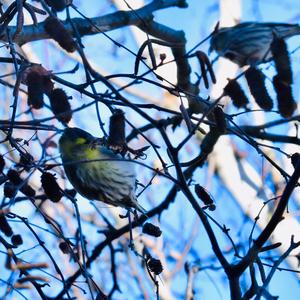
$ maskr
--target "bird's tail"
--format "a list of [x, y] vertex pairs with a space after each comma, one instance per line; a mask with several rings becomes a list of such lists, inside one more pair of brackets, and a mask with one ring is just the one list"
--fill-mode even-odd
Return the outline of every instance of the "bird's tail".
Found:
[[300, 35], [300, 26], [297, 24], [280, 24], [274, 26], [274, 33], [279, 36], [277, 37], [287, 38], [291, 37], [295, 35]]

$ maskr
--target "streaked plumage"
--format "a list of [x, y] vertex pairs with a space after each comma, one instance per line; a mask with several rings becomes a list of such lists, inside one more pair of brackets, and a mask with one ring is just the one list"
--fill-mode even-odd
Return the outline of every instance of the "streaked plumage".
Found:
[[210, 42], [210, 51], [214, 50], [221, 56], [227, 58], [241, 66], [248, 65], [254, 65], [270, 60], [271, 58], [270, 46], [273, 39], [274, 33], [277, 37], [284, 38], [288, 38], [295, 35], [300, 34], [300, 26], [297, 24], [273, 23], [244, 22], [232, 27], [226, 27], [218, 29], [212, 36]]
[[78, 128], [66, 128], [62, 136], [59, 141], [60, 152], [66, 175], [76, 190], [83, 196], [89, 199], [98, 200], [111, 205], [127, 208], [134, 208], [142, 212], [146, 211], [137, 203], [135, 195], [135, 186], [136, 176], [134, 163], [122, 158], [122, 156], [115, 153], [106, 147], [100, 144], [96, 138], [85, 131]]

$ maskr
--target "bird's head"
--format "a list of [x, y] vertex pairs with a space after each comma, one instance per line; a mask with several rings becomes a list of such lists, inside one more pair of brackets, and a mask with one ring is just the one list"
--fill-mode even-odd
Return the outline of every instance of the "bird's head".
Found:
[[228, 40], [228, 36], [229, 32], [226, 29], [228, 28], [222, 28], [213, 34], [210, 40], [210, 44], [209, 53], [213, 52], [211, 51], [215, 51], [219, 54], [224, 51], [227, 47]]
[[66, 128], [63, 133], [60, 139], [59, 140], [59, 146], [60, 152], [63, 157], [68, 157], [72, 158], [79, 153], [83, 148], [87, 148], [96, 138], [87, 132], [81, 129], [77, 128]]

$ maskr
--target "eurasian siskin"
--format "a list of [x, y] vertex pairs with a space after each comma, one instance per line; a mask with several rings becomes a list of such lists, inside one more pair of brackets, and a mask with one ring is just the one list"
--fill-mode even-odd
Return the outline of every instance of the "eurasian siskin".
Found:
[[101, 144], [101, 140], [93, 136], [87, 132], [78, 128], [66, 128], [63, 133], [59, 141], [59, 147], [65, 172], [69, 180], [76, 190], [83, 196], [89, 199], [98, 200], [114, 206], [119, 206], [128, 209], [133, 208], [143, 213], [146, 211], [138, 204], [135, 194], [136, 176], [134, 162], [126, 159], [105, 146]]
[[234, 26], [217, 29], [212, 35], [210, 42], [210, 51], [214, 50], [220, 55], [236, 63], [240, 66], [249, 65], [255, 65], [270, 60], [272, 57], [270, 49], [274, 36], [285, 39], [295, 35], [300, 34], [300, 26], [297, 24], [273, 23], [245, 22]]

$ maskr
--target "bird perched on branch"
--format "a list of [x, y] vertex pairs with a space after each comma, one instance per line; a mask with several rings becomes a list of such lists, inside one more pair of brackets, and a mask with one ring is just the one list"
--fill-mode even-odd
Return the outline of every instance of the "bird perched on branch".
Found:
[[98, 200], [114, 206], [119, 206], [128, 209], [133, 208], [143, 213], [146, 211], [138, 204], [135, 194], [136, 175], [133, 162], [122, 157], [121, 155], [114, 152], [101, 143], [101, 139], [96, 138], [87, 132], [78, 128], [66, 128], [63, 133], [59, 141], [59, 147], [65, 172], [68, 178], [76, 190], [83, 196], [92, 200]]
[[285, 39], [300, 34], [300, 26], [297, 24], [272, 23], [245, 22], [231, 27], [217, 28], [212, 35], [210, 42], [210, 51], [215, 51], [220, 55], [236, 63], [240, 66], [249, 65], [256, 65], [263, 62], [269, 61], [272, 57], [270, 46], [275, 35], [278, 38], [283, 38]]

